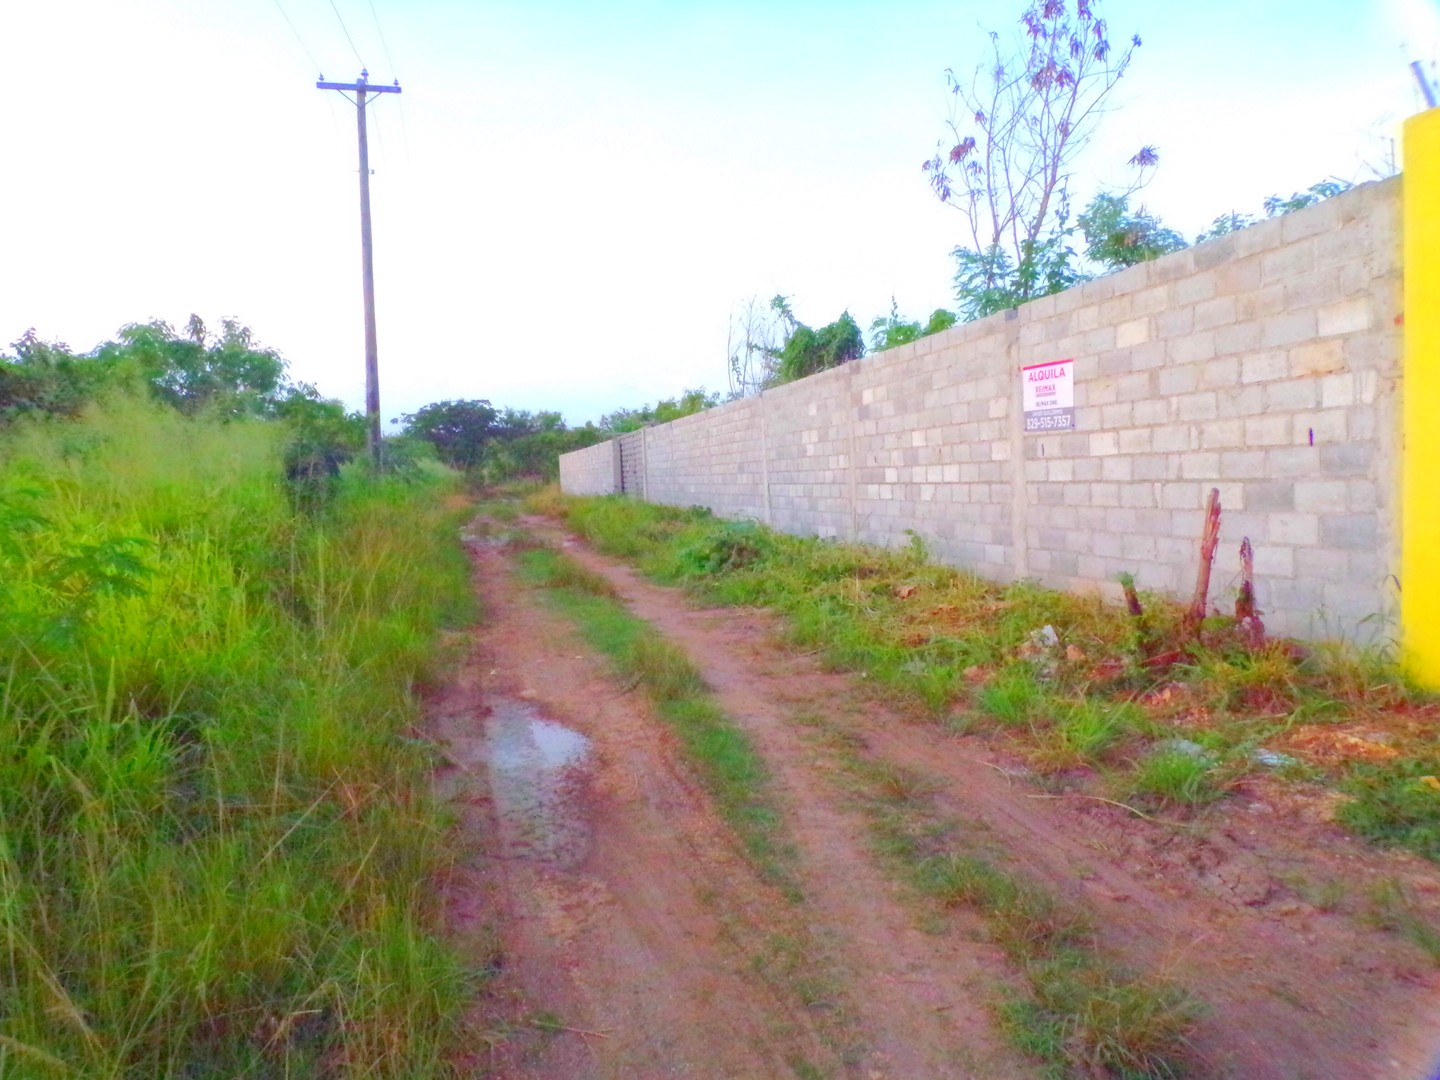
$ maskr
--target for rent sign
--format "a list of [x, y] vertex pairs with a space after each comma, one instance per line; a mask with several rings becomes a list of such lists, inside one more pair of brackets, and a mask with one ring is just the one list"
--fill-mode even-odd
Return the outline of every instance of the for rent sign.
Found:
[[1073, 430], [1075, 426], [1073, 358], [1026, 366], [1021, 368], [1025, 432]]

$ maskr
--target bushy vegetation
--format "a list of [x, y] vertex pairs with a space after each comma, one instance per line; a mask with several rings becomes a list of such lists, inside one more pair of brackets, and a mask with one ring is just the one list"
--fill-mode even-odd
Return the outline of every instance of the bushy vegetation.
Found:
[[43, 341], [31, 329], [12, 345], [9, 355], [0, 353], [0, 431], [20, 419], [39, 417], [74, 418], [107, 395], [121, 394], [148, 399], [188, 415], [228, 420], [246, 417], [282, 420], [287, 434], [284, 450], [286, 472], [299, 501], [312, 504], [329, 496], [342, 466], [365, 445], [364, 417], [347, 411], [340, 401], [324, 398], [313, 385], [288, 379], [286, 362], [276, 351], [259, 344], [251, 330], [232, 318], [223, 320], [219, 334], [212, 333], [198, 316], [192, 314], [182, 334], [163, 321], [127, 324], [111, 339], [80, 355], [63, 343]]
[[[438, 631], [467, 617], [466, 568], [441, 498], [450, 473], [420, 470], [403, 480], [345, 470], [325, 500], [298, 508], [285, 486], [286, 425], [198, 408], [192, 414], [112, 390], [102, 403], [75, 406], [76, 419], [16, 418], [0, 436], [0, 1032], [0, 1074], [31, 1077], [419, 1077], [447, 1075], [446, 1044], [465, 986], [460, 968], [432, 934], [442, 828], [426, 795], [427, 753], [407, 735], [417, 716], [416, 690], [436, 671]], [[73, 357], [77, 370], [109, 361]]]
[[523, 479], [546, 481], [557, 479], [560, 454], [591, 446], [609, 434], [591, 425], [576, 429], [568, 428], [559, 412], [531, 412], [493, 406], [487, 399], [438, 401], [404, 416], [404, 437], [431, 446], [441, 461], [466, 473], [474, 481], [488, 486]]

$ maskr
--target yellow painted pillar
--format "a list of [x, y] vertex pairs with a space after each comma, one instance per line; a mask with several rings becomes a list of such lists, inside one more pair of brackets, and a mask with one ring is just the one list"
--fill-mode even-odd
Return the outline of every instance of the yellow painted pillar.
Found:
[[1404, 125], [1403, 223], [1404, 345], [1402, 442], [1401, 621], [1406, 667], [1420, 683], [1440, 689], [1440, 412], [1440, 231], [1440, 107], [1411, 117]]

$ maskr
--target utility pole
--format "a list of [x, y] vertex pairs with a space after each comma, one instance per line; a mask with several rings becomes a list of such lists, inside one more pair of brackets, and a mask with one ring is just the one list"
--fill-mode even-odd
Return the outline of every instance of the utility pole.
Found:
[[317, 81], [316, 86], [320, 89], [354, 93], [357, 112], [360, 178], [360, 202], [366, 379], [366, 409], [368, 428], [368, 442], [372, 460], [377, 469], [381, 463], [381, 426], [380, 415], [377, 342], [374, 300], [372, 233], [369, 188], [370, 176], [366, 114], [367, 94], [401, 93], [398, 80], [391, 86], [368, 84], [368, 70], [362, 69], [359, 79], [351, 84]]

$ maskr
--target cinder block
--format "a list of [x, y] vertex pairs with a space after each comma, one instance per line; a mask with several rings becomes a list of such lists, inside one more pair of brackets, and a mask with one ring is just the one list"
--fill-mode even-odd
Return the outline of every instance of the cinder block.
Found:
[[1296, 484], [1280, 481], [1247, 482], [1244, 486], [1246, 508], [1253, 512], [1287, 512], [1297, 510], [1312, 511], [1316, 508], [1297, 505], [1296, 494]]
[[1228, 387], [1240, 382], [1240, 361], [1238, 357], [1229, 356], [1211, 360], [1203, 365], [1200, 377], [1200, 385], [1206, 387]]
[[1156, 541], [1154, 537], [1135, 534], [1125, 534], [1121, 539], [1121, 556], [1128, 560], [1154, 562], [1158, 561], [1156, 553]]
[[1176, 400], [1176, 416], [1183, 421], [1197, 421], [1212, 420], [1219, 416], [1217, 395], [1212, 391], [1202, 391], [1194, 393], [1181, 395]]
[[1160, 506], [1167, 510], [1197, 510], [1202, 506], [1201, 484], [1193, 482], [1167, 482], [1161, 487]]
[[1133, 347], [1130, 351], [1130, 367], [1136, 371], [1141, 371], [1159, 368], [1163, 367], [1167, 362], [1167, 350], [1166, 343], [1161, 340], [1151, 340]]
[[1323, 377], [1320, 381], [1320, 403], [1323, 408], [1344, 408], [1355, 404], [1356, 396], [1356, 380], [1352, 374], [1343, 373]]
[[1328, 336], [1359, 333], [1370, 329], [1372, 324], [1372, 305], [1369, 297], [1359, 297], [1321, 308], [1317, 313], [1317, 331], [1320, 336]]
[[1259, 478], [1265, 476], [1266, 454], [1261, 450], [1236, 450], [1222, 453], [1221, 457], [1220, 476], [1230, 480]]
[[1358, 584], [1342, 581], [1325, 581], [1323, 588], [1323, 615], [1330, 623], [1328, 636], [1334, 636], [1346, 627], [1355, 627], [1364, 620], [1381, 621], [1373, 617], [1384, 615], [1383, 594], [1368, 584]]
[[1294, 508], [1303, 511], [1315, 513], [1332, 513], [1345, 511], [1347, 507], [1347, 483], [1342, 480], [1298, 481], [1293, 485], [1294, 499]]
[[1230, 419], [1216, 419], [1201, 425], [1199, 429], [1201, 448], [1219, 450], [1243, 445], [1244, 433], [1244, 421], [1238, 417]]
[[1348, 415], [1346, 410], [1336, 409], [1309, 413], [1297, 413], [1292, 418], [1293, 442], [1324, 446], [1344, 442], [1349, 438], [1348, 429]]
[[1243, 356], [1241, 360], [1241, 381], [1245, 383], [1253, 383], [1277, 379], [1285, 377], [1289, 371], [1289, 359], [1284, 351], [1267, 351]]
[[1379, 542], [1377, 517], [1372, 514], [1356, 514], [1328, 513], [1320, 516], [1320, 541], [1324, 546], [1341, 550], [1374, 550]]
[[1289, 244], [1314, 236], [1331, 233], [1340, 227], [1339, 207], [1329, 199], [1318, 204], [1284, 215], [1282, 219], [1281, 228], [1282, 243]]
[[1269, 582], [1271, 602], [1275, 606], [1285, 608], [1295, 612], [1313, 612], [1322, 606], [1325, 598], [1322, 581], [1306, 577], [1298, 577]]
[[1115, 348], [1120, 349], [1126, 349], [1150, 340], [1151, 336], [1151, 320], [1147, 317], [1136, 319], [1122, 323], [1116, 327]]
[[1343, 341], [1335, 340], [1319, 340], [1305, 342], [1289, 350], [1288, 366], [1290, 375], [1297, 378], [1311, 378], [1342, 371], [1347, 367]]
[[1195, 479], [1211, 481], [1219, 477], [1220, 470], [1219, 454], [1214, 452], [1194, 452], [1181, 456], [1181, 476], [1185, 479]]
[[1257, 578], [1275, 579], [1280, 578], [1292, 578], [1296, 572], [1295, 559], [1296, 549], [1284, 545], [1260, 544], [1253, 547], [1255, 571]]
[[1314, 546], [1319, 540], [1319, 518], [1316, 514], [1297, 512], [1271, 514], [1268, 520], [1266, 539], [1268, 543], [1296, 546]]
[[1108, 457], [1102, 461], [1101, 477], [1106, 481], [1121, 482], [1127, 482], [1131, 480], [1133, 475], [1133, 463], [1129, 456], [1118, 456]]
[[1132, 467], [1134, 479], [1138, 481], [1158, 481], [1169, 479], [1167, 456], [1162, 454], [1145, 454], [1136, 456], [1132, 460]]
[[1152, 447], [1152, 434], [1150, 428], [1126, 428], [1118, 431], [1118, 439], [1119, 453], [1127, 455], [1144, 454], [1149, 452]]
[[1159, 492], [1156, 485], [1149, 483], [1140, 483], [1132, 482], [1121, 487], [1120, 492], [1121, 506], [1129, 508], [1153, 508], [1158, 507]]
[[1131, 294], [1131, 314], [1135, 317], [1156, 314], [1165, 310], [1170, 306], [1170, 291], [1168, 286], [1163, 284], [1144, 289]]
[[[1294, 550], [1293, 559], [1296, 575], [1316, 579], [1341, 579], [1348, 573], [1348, 560], [1345, 552], [1324, 548], [1308, 547]], [[1259, 574], [1257, 565], [1257, 578]]]
[[1384, 489], [1371, 480], [1349, 480], [1347, 484], [1347, 508], [1352, 512], [1376, 513], [1381, 507], [1382, 503], [1381, 496]]
[[1116, 400], [1135, 402], [1151, 396], [1154, 377], [1151, 372], [1138, 372], [1117, 377], [1114, 381], [1116, 392]]
[[1120, 488], [1117, 483], [1097, 482], [1089, 485], [1090, 491], [1089, 505], [1093, 507], [1120, 507]]
[[1110, 431], [1108, 432], [1098, 432], [1089, 436], [1089, 453], [1094, 456], [1109, 455], [1119, 453], [1118, 436], [1116, 432]]
[[1193, 314], [1194, 325], [1197, 330], [1210, 329], [1236, 323], [1237, 311], [1235, 299], [1231, 296], [1224, 296], [1197, 303]]
[[1265, 395], [1266, 409], [1273, 411], [1294, 411], [1314, 408], [1318, 402], [1319, 390], [1318, 383], [1312, 379], [1303, 380], [1284, 380], [1267, 383], [1265, 387]]
[[1174, 396], [1195, 391], [1199, 386], [1201, 368], [1197, 365], [1167, 367], [1155, 373], [1157, 392], [1163, 396]]
[[1274, 415], [1249, 418], [1245, 420], [1245, 443], [1250, 446], [1260, 446], [1281, 445], [1289, 442], [1291, 427], [1289, 415]]
[[1207, 361], [1215, 356], [1214, 334], [1210, 332], [1197, 330], [1190, 334], [1171, 341], [1169, 347], [1171, 362], [1179, 364], [1186, 364]]
[[1262, 345], [1267, 348], [1285, 347], [1308, 341], [1317, 336], [1317, 316], [1315, 311], [1299, 311], [1265, 317], [1262, 333]]
[[1241, 322], [1261, 322], [1267, 318], [1285, 313], [1289, 310], [1285, 295], [1285, 286], [1281, 284], [1272, 284], [1254, 291], [1237, 295], [1237, 319]]
[[1214, 273], [1202, 272], [1185, 278], [1175, 280], [1171, 287], [1174, 306], [1193, 305], [1212, 299], [1216, 295], [1217, 282]]
[[1156, 396], [1146, 399], [1138, 400], [1133, 403], [1133, 420], [1136, 425], [1162, 425], [1168, 423], [1172, 416], [1172, 407], [1168, 397]]
[[1101, 426], [1107, 429], [1112, 429], [1129, 427], [1133, 422], [1132, 416], [1133, 406], [1131, 402], [1122, 402], [1104, 406], [1101, 410]]
[[1157, 336], [1163, 339], [1173, 339], [1186, 336], [1194, 332], [1193, 317], [1193, 308], [1187, 307], [1167, 308], [1154, 317], [1154, 325]]
[[1188, 451], [1194, 448], [1196, 441], [1192, 428], [1188, 424], [1178, 423], [1152, 429], [1152, 446], [1156, 452], [1171, 453]]
[[1228, 295], [1255, 293], [1262, 285], [1261, 258], [1252, 257], [1238, 260], [1228, 260], [1215, 271], [1217, 295]]
[[1264, 255], [1261, 261], [1262, 282], [1267, 284], [1314, 270], [1314, 246], [1312, 240], [1302, 240], [1295, 243], [1279, 248]]

